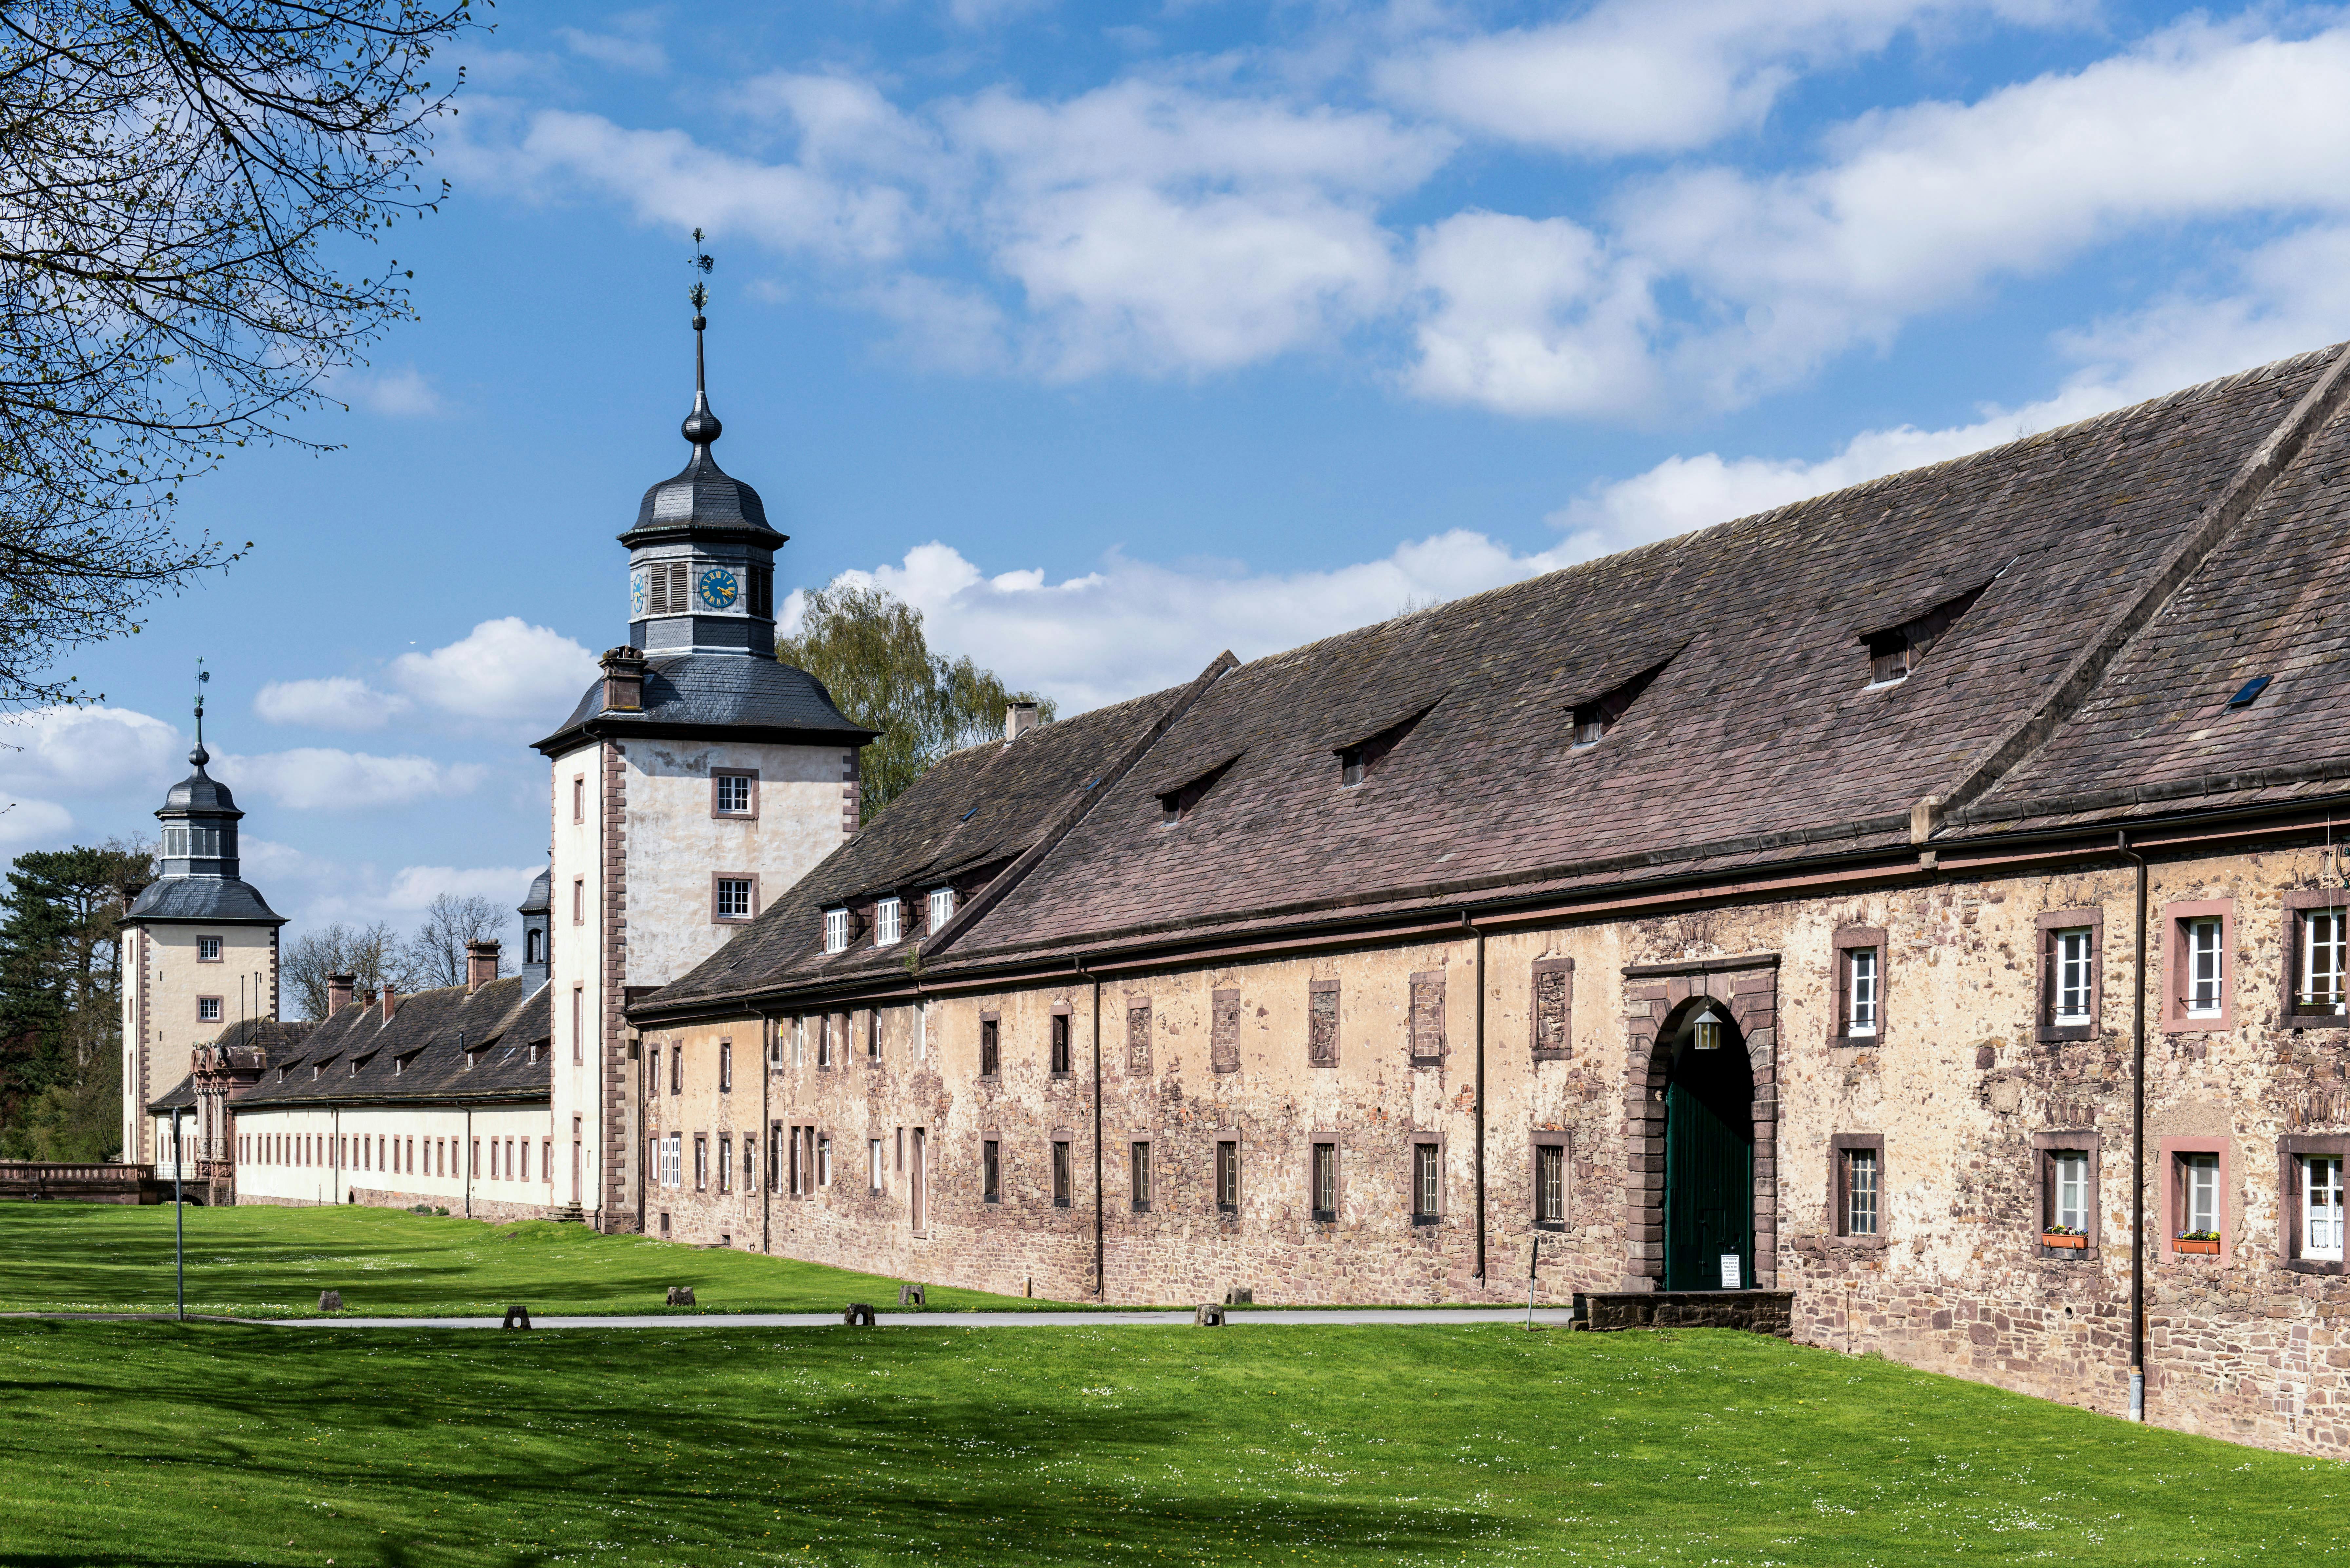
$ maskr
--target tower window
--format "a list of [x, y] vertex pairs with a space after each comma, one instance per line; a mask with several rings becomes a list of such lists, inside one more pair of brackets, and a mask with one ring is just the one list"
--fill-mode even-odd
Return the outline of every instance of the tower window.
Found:
[[219, 1022], [223, 1014], [223, 999], [218, 997], [200, 997], [197, 1003], [199, 1022]]
[[534, 964], [546, 963], [545, 940], [546, 933], [535, 927], [525, 932], [525, 961]]
[[197, 941], [197, 960], [203, 962], [217, 962], [222, 961], [222, 939], [216, 936], [201, 936]]
[[773, 619], [773, 567], [754, 565], [746, 569], [747, 613], [754, 618]]
[[643, 613], [648, 617], [684, 615], [691, 612], [690, 583], [691, 563], [684, 558], [650, 563], [646, 569], [646, 601]]
[[754, 915], [756, 881], [753, 877], [722, 877], [714, 878], [713, 918], [720, 921], [748, 920]]
[[756, 773], [749, 770], [713, 771], [712, 786], [712, 815], [726, 816], [756, 816]]

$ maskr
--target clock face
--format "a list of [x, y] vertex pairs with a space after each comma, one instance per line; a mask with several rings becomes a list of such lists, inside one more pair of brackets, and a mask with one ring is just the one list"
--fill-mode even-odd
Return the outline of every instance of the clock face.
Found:
[[630, 593], [632, 618], [642, 618], [648, 607], [649, 597], [647, 576], [642, 570], [631, 574], [630, 584]]
[[698, 592], [701, 602], [705, 607], [715, 610], [726, 609], [734, 605], [739, 596], [738, 580], [733, 573], [723, 567], [712, 566], [702, 574], [698, 581]]

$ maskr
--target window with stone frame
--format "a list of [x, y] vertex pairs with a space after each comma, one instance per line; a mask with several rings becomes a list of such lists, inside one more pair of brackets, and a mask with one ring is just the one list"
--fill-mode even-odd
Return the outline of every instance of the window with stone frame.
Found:
[[733, 1069], [731, 1040], [721, 1040], [718, 1048], [719, 1065], [717, 1088], [720, 1094], [731, 1093], [733, 1086]]
[[2164, 1005], [2162, 1025], [2174, 1032], [2225, 1031], [2233, 1028], [2234, 974], [2231, 956], [2235, 935], [2232, 899], [2222, 898], [2177, 902], [2166, 905], [2163, 913]]
[[1838, 929], [1835, 938], [1837, 991], [1836, 1044], [1863, 1047], [1877, 1044], [1885, 1034], [1886, 938], [1882, 929], [1849, 927]]
[[712, 769], [712, 812], [713, 815], [750, 818], [757, 815], [756, 786], [759, 775], [753, 770], [733, 769]]
[[1316, 1140], [1311, 1144], [1309, 1164], [1309, 1200], [1311, 1218], [1315, 1222], [1336, 1223], [1341, 1196], [1340, 1180], [1339, 1143], [1334, 1138]]
[[1436, 1140], [1414, 1140], [1410, 1146], [1411, 1158], [1410, 1206], [1412, 1222], [1416, 1225], [1435, 1225], [1441, 1220], [1443, 1199], [1442, 1145]]
[[708, 1175], [708, 1140], [706, 1135], [695, 1135], [693, 1141], [693, 1187], [696, 1191], [706, 1190]]
[[1546, 958], [1534, 962], [1531, 981], [1531, 1025], [1533, 1054], [1536, 1060], [1566, 1060], [1571, 1054], [1571, 1012], [1574, 963], [1572, 958]]
[[1337, 980], [1315, 980], [1309, 983], [1308, 1045], [1307, 1061], [1312, 1067], [1336, 1067], [1339, 1061], [1340, 992]]
[[883, 1139], [872, 1137], [868, 1139], [868, 1195], [879, 1196], [883, 1192], [886, 1160]]
[[882, 1056], [882, 1011], [878, 1007], [865, 1010], [863, 1035], [866, 1059], [870, 1064], [879, 1064]]
[[1221, 1073], [1238, 1071], [1240, 1064], [1241, 992], [1235, 988], [1212, 990], [1211, 1014], [1211, 1071]]
[[2283, 896], [2284, 918], [2282, 946], [2286, 971], [2282, 981], [2285, 997], [2282, 1024], [2286, 1027], [2343, 1028], [2350, 1025], [2350, 888], [2321, 888], [2287, 891]]
[[222, 939], [217, 936], [200, 936], [197, 940], [197, 960], [201, 962], [223, 962]]
[[1051, 1142], [1051, 1165], [1054, 1205], [1057, 1208], [1070, 1208], [1072, 1200], [1072, 1177], [1071, 1141], [1065, 1138], [1056, 1138]]
[[982, 1199], [984, 1203], [996, 1204], [1001, 1202], [1001, 1179], [1000, 1140], [993, 1138], [983, 1139], [981, 1154]]
[[2226, 1257], [2230, 1251], [2234, 1224], [2229, 1212], [2231, 1181], [2230, 1138], [2172, 1136], [2159, 1139], [2159, 1150], [2164, 1249], [2173, 1254]]
[[1838, 1134], [1829, 1139], [1829, 1231], [1838, 1240], [1868, 1246], [1882, 1243], [1886, 1227], [1885, 1201], [1887, 1191], [1883, 1137], [1876, 1134]]
[[1217, 1140], [1215, 1153], [1215, 1201], [1220, 1213], [1230, 1215], [1237, 1214], [1240, 1201], [1240, 1145], [1236, 1137]]
[[2286, 1268], [2297, 1272], [2338, 1275], [2345, 1272], [2345, 1177], [2350, 1167], [2350, 1134], [2295, 1134], [2279, 1139], [2281, 1250]]
[[986, 1012], [982, 1015], [980, 1026], [979, 1060], [979, 1075], [983, 1078], [994, 1078], [1000, 1075], [1000, 1022], [997, 1013]]
[[1153, 1195], [1152, 1147], [1150, 1141], [1137, 1139], [1130, 1143], [1130, 1191], [1132, 1210], [1139, 1213], [1150, 1211]]
[[197, 1016], [199, 1022], [220, 1022], [223, 1016], [223, 999], [215, 995], [197, 998]]
[[672, 1043], [670, 1048], [670, 1075], [669, 1094], [674, 1097], [682, 1094], [682, 1073], [683, 1053], [681, 1044]]
[[732, 1189], [733, 1153], [732, 1134], [721, 1134], [718, 1139], [717, 1181], [719, 1193], [729, 1193]]
[[828, 1135], [818, 1134], [816, 1140], [816, 1172], [817, 1183], [820, 1188], [828, 1188], [832, 1183], [832, 1140]]
[[1127, 1010], [1126, 1070], [1129, 1076], [1146, 1076], [1151, 1072], [1151, 1002], [1147, 995], [1137, 994], [1128, 996]]
[[1532, 1190], [1534, 1223], [1538, 1231], [1564, 1231], [1567, 1212], [1569, 1172], [1569, 1139], [1565, 1133], [1536, 1134], [1533, 1150]]
[[1072, 1058], [1071, 1017], [1066, 1003], [1056, 1004], [1049, 1021], [1049, 1071], [1055, 1077], [1067, 1077], [1073, 1070]]
[[1409, 977], [1407, 1023], [1409, 1058], [1414, 1065], [1437, 1065], [1445, 1055], [1445, 972], [1440, 971], [1416, 972]]

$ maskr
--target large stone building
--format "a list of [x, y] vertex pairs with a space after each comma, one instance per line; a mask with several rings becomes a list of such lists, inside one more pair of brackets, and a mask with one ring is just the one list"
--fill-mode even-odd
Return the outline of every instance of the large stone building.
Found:
[[[2344, 587], [2350, 352], [2309, 354], [1991, 451], [1704, 530], [1244, 664], [1222, 656], [1188, 683], [1046, 726], [1010, 713], [1003, 739], [953, 754], [856, 833], [856, 730], [811, 680], [772, 659], [772, 534], [751, 492], [715, 472], [701, 403], [687, 472], [651, 492], [631, 532], [632, 644], [547, 741], [556, 846], [546, 888], [549, 982], [351, 1005], [306, 1036], [225, 1047], [240, 1191], [289, 1201], [462, 1199], [939, 1282], [1100, 1301], [1523, 1301], [1539, 1245], [1537, 1293], [1787, 1291], [1796, 1335], [2122, 1412], [2140, 1370], [2150, 1419], [2316, 1453], [2350, 1449], [2341, 1175], [2350, 1146], [2344, 881], [2334, 817], [2350, 818], [2349, 663], [2333, 607]], [[356, 1135], [434, 1140], [470, 1188], [387, 1179], [345, 1146], [360, 1115], [420, 1116]], [[527, 1148], [537, 1116], [536, 1192], [475, 1182], [470, 1137]], [[331, 1180], [255, 1172], [253, 1136], [309, 1137]], [[475, 1087], [542, 1085], [543, 1108], [512, 1098], [494, 1135], [452, 1119]], [[406, 1087], [381, 1074], [401, 1043], [432, 1070]]]
[[1109, 1302], [1523, 1300], [1537, 1242], [1541, 1294], [1771, 1286], [1792, 1293], [1796, 1334], [2122, 1412], [2142, 1362], [2152, 1419], [2314, 1452], [2350, 1449], [2341, 1182], [2350, 1136], [2337, 815], [2350, 826], [2350, 664], [2336, 621], [2350, 454], [2343, 351], [2329, 349], [1986, 452], [1577, 566], [1243, 665], [1222, 658], [1190, 683], [956, 754], [681, 980], [636, 1001], [647, 1229], [920, 1279]]

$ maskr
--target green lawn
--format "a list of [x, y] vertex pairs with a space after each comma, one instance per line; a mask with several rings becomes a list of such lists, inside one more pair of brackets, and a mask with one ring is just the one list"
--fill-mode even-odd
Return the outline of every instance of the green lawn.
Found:
[[[191, 1313], [255, 1316], [313, 1315], [322, 1289], [340, 1289], [347, 1312], [365, 1315], [500, 1314], [509, 1303], [525, 1303], [535, 1314], [811, 1311], [837, 1312], [856, 1300], [895, 1310], [899, 1281], [755, 1254], [593, 1233], [582, 1225], [532, 1221], [503, 1226], [370, 1208], [189, 1207], [186, 1211], [186, 1303]], [[0, 1202], [0, 1310], [169, 1311], [173, 1303], [173, 1219], [171, 1206]], [[927, 1295], [931, 1309], [1045, 1307], [1054, 1303], [939, 1287]], [[662, 1303], [671, 1284], [694, 1287], [696, 1309], [666, 1309]]]
[[944, 1318], [927, 1326], [861, 1331], [674, 1327], [530, 1334], [16, 1321], [0, 1324], [0, 1566], [97, 1565], [630, 1563], [2324, 1563], [2337, 1551], [2343, 1468], [2139, 1428], [1958, 1381], [1736, 1333], [1528, 1334], [1511, 1326], [958, 1329]]

